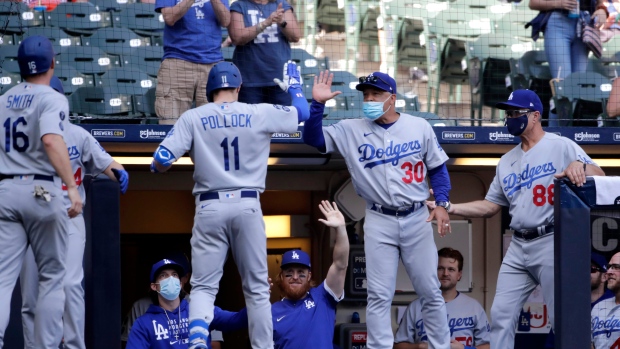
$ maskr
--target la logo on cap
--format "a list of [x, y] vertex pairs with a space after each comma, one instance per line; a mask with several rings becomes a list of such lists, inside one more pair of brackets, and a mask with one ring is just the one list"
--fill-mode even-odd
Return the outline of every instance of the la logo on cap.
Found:
[[164, 263], [167, 264], [171, 264], [172, 262], [170, 260], [166, 259], [164, 259]]
[[299, 255], [294, 251], [292, 253], [292, 259], [299, 259]]
[[508, 100], [512, 100], [513, 98], [513, 94], [512, 92], [508, 98]]

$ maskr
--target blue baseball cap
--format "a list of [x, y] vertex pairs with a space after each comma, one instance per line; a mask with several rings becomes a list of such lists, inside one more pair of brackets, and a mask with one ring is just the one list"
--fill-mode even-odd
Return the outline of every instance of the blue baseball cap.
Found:
[[54, 76], [53, 75], [50, 81], [50, 87], [51, 87], [58, 92], [64, 95], [64, 89], [62, 83], [58, 77]]
[[163, 259], [152, 265], [150, 276], [151, 282], [155, 282], [158, 275], [162, 270], [167, 269], [172, 269], [177, 271], [179, 277], [185, 276], [185, 271], [182, 265], [173, 260], [169, 259]]
[[165, 255], [166, 260], [167, 259], [172, 260], [181, 265], [181, 266], [185, 272], [186, 273], [192, 273], [191, 264], [188, 258], [185, 254], [185, 253], [178, 251]]
[[311, 264], [309, 255], [305, 252], [301, 250], [291, 250], [286, 252], [282, 255], [282, 259], [281, 268], [283, 268], [288, 265], [295, 264], [302, 265], [308, 268], [311, 268]]
[[397, 93], [396, 84], [395, 80], [387, 74], [379, 72], [374, 72], [367, 76], [359, 78], [360, 82], [356, 87], [357, 90], [362, 91], [367, 88], [371, 87], [385, 91], [395, 94]]
[[28, 76], [46, 72], [51, 68], [55, 54], [50, 40], [43, 36], [35, 35], [36, 36], [31, 36], [22, 41], [18, 49], [18, 63], [20, 70], [20, 74], [23, 76]]
[[604, 256], [601, 255], [595, 252], [591, 252], [591, 262], [599, 267], [602, 271], [602, 272], [606, 272], [607, 270], [607, 262]]
[[528, 109], [533, 111], [537, 111], [542, 114], [543, 112], [543, 106], [541, 101], [537, 94], [533, 91], [526, 89], [520, 89], [512, 92], [508, 98], [508, 101], [504, 102], [497, 103], [495, 107], [502, 110], [523, 109]]

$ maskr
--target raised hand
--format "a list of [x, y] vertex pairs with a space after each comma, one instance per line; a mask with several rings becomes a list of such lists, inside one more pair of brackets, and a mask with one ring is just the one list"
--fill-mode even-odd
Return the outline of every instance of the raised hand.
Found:
[[289, 60], [288, 62], [284, 64], [283, 71], [283, 80], [277, 79], [279, 78], [274, 78], [273, 81], [276, 82], [283, 91], [288, 92], [289, 87], [290, 88], [302, 90], [301, 82], [302, 84], [300, 68], [294, 61]]
[[320, 103], [324, 104], [328, 100], [333, 98], [341, 93], [341, 91], [336, 91], [332, 92], [331, 88], [333, 80], [333, 74], [330, 74], [328, 70], [320, 72], [320, 74], [314, 77], [314, 83], [312, 91], [312, 95], [313, 99]]
[[319, 208], [325, 217], [327, 219], [319, 219], [319, 221], [327, 226], [336, 228], [345, 225], [345, 220], [343, 215], [338, 209], [336, 202], [331, 203], [327, 200], [323, 200], [319, 206]]

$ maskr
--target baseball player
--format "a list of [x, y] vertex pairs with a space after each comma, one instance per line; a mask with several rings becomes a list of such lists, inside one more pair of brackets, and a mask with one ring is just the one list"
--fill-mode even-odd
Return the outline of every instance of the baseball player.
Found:
[[[438, 259], [430, 223], [425, 221], [427, 214], [423, 207], [428, 194], [427, 175], [440, 205], [447, 205], [449, 198], [450, 182], [445, 163], [448, 158], [439, 144], [429, 123], [423, 119], [395, 111], [396, 92], [396, 81], [387, 74], [376, 72], [362, 78], [356, 88], [364, 94], [363, 111], [365, 118], [344, 120], [327, 127], [321, 127], [325, 102], [340, 93], [331, 91], [333, 75], [326, 71], [315, 78], [311, 116], [304, 126], [304, 142], [326, 153], [337, 152], [343, 155], [346, 162], [357, 193], [367, 202], [364, 231], [368, 301], [367, 312], [368, 348], [392, 348], [394, 341], [390, 317], [390, 306], [394, 295], [399, 256], [403, 263], [418, 295], [425, 300], [422, 310], [430, 345], [436, 349], [447, 349], [451, 345], [444, 300], [441, 296], [436, 272]], [[443, 235], [450, 230], [448, 214], [443, 207], [438, 210], [439, 233]]]
[[[65, 274], [65, 261], [69, 220], [67, 216], [73, 218], [82, 212], [82, 202], [74, 180], [66, 144], [62, 137], [68, 125], [68, 101], [64, 96], [60, 96], [49, 85], [54, 69], [54, 52], [50, 40], [41, 36], [31, 36], [22, 41], [18, 50], [18, 62], [21, 74], [25, 81], [15, 86], [0, 97], [0, 105], [3, 110], [0, 114], [0, 123], [4, 131], [0, 133], [0, 234], [0, 270], [4, 271], [0, 283], [0, 348], [4, 343], [4, 332], [9, 322], [11, 295], [18, 277], [27, 246], [31, 246], [37, 263], [39, 279], [38, 285], [39, 295], [34, 320], [34, 340], [36, 348], [57, 348], [62, 336], [62, 319], [64, 304], [63, 282]], [[67, 192], [71, 205], [68, 210], [64, 206], [61, 182], [68, 183]]]
[[167, 171], [175, 161], [188, 152], [195, 165], [194, 176], [195, 184], [193, 192], [196, 198], [196, 210], [191, 242], [192, 248], [192, 301], [190, 305], [190, 349], [207, 348], [209, 334], [208, 329], [213, 317], [213, 305], [229, 247], [237, 264], [242, 281], [249, 319], [249, 331], [252, 348], [273, 348], [273, 332], [270, 309], [266, 249], [266, 238], [259, 196], [264, 191], [271, 136], [275, 132], [291, 133], [296, 131], [298, 123], [309, 118], [308, 105], [301, 89], [299, 71], [295, 63], [289, 61], [284, 67], [284, 81], [277, 80], [280, 86], [291, 95], [293, 107], [268, 104], [248, 104], [236, 102], [242, 81], [239, 71], [235, 65], [229, 62], [221, 62], [215, 65], [210, 72], [207, 84], [207, 97], [210, 103], [188, 111], [183, 114], [154, 153], [154, 160], [151, 166], [153, 172]]
[[[554, 248], [553, 233], [554, 213], [553, 206], [554, 178], [567, 177], [577, 186], [582, 186], [588, 176], [605, 174], [578, 145], [567, 138], [545, 132], [541, 126], [542, 104], [536, 93], [530, 90], [516, 90], [509, 96], [508, 101], [496, 104], [497, 108], [505, 110], [508, 133], [521, 138], [521, 143], [500, 158], [494, 179], [484, 200], [448, 205], [448, 213], [466, 217], [491, 217], [500, 211], [502, 206], [508, 206], [511, 219], [510, 227], [514, 230], [514, 235], [499, 272], [495, 297], [491, 311], [492, 324], [491, 337], [491, 348], [513, 349], [516, 325], [521, 308], [535, 287], [540, 284], [542, 288], [544, 301], [548, 308], [552, 326], [554, 318]], [[433, 219], [435, 210], [427, 220]]]
[[332, 348], [336, 310], [337, 303], [344, 298], [344, 285], [348, 263], [349, 245], [344, 218], [338, 209], [336, 204], [323, 200], [319, 207], [325, 218], [319, 220], [326, 225], [336, 229], [336, 237], [333, 252], [333, 260], [325, 280], [317, 287], [313, 287], [310, 258], [304, 251], [298, 250], [288, 251], [282, 255], [281, 271], [274, 281], [281, 291], [284, 298], [272, 305], [272, 313], [274, 333], [274, 348], [279, 349]]
[[[65, 285], [65, 306], [63, 318], [64, 342], [64, 348], [85, 348], [84, 337], [85, 309], [84, 304], [84, 293], [82, 285], [83, 275], [83, 259], [86, 235], [83, 215], [70, 219], [67, 246]], [[103, 172], [113, 180], [119, 182], [122, 194], [126, 192], [129, 177], [123, 166], [116, 162], [112, 158], [87, 131], [81, 127], [68, 123], [64, 138], [67, 145], [74, 177], [82, 202], [86, 203], [85, 190], [82, 182], [85, 174], [97, 175]], [[31, 248], [28, 248], [21, 272], [20, 279], [22, 294], [22, 319], [25, 348], [35, 349], [34, 338], [34, 317], [38, 292], [38, 278], [35, 260]], [[54, 76], [49, 85], [64, 96], [64, 92], [60, 80]], [[71, 203], [63, 190], [65, 206], [69, 207]]]
[[[141, 316], [135, 321], [129, 334], [126, 349], [187, 349], [189, 344], [189, 322], [188, 315], [189, 305], [184, 293], [182, 279], [186, 272], [182, 265], [173, 260], [164, 259], [157, 262], [152, 266], [150, 277], [151, 282], [150, 287], [151, 304], [145, 314]], [[214, 319], [210, 326], [212, 330], [216, 328], [223, 331], [234, 331], [247, 327], [247, 314], [245, 308], [239, 312], [224, 311], [218, 307], [214, 307]], [[212, 348], [209, 342], [206, 347]]]
[[601, 301], [594, 306], [591, 313], [591, 323], [592, 347], [596, 349], [611, 349], [620, 347], [620, 307], [618, 304], [620, 301], [620, 253], [616, 253], [612, 257], [607, 266], [607, 287], [614, 295], [610, 298]]
[[[489, 349], [490, 328], [485, 311], [477, 301], [457, 291], [456, 286], [462, 275], [463, 257], [460, 251], [448, 247], [438, 250], [439, 258], [437, 272], [443, 297], [446, 302], [446, 306], [451, 337], [451, 349]], [[394, 349], [427, 349], [429, 344], [425, 328], [425, 323], [421, 313], [422, 299], [418, 298], [408, 306], [406, 312], [402, 318], [396, 333]]]

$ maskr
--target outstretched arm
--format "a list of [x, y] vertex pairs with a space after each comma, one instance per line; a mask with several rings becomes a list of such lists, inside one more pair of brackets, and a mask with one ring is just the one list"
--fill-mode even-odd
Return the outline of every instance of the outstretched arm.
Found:
[[344, 217], [338, 208], [335, 202], [331, 203], [325, 200], [318, 206], [326, 219], [319, 219], [319, 221], [329, 227], [336, 229], [336, 238], [333, 251], [333, 262], [329, 269], [325, 282], [328, 287], [333, 291], [335, 296], [340, 297], [343, 293], [349, 254], [349, 244], [345, 226], [345, 221]]

